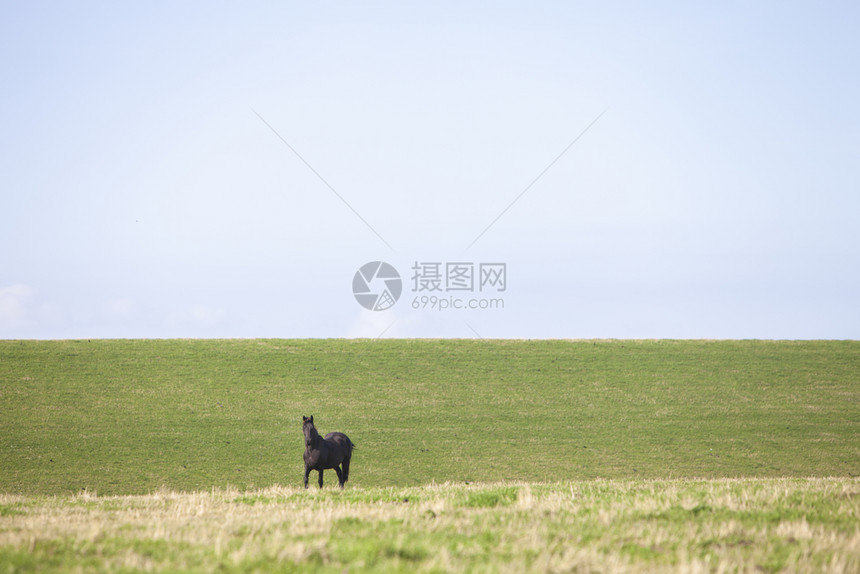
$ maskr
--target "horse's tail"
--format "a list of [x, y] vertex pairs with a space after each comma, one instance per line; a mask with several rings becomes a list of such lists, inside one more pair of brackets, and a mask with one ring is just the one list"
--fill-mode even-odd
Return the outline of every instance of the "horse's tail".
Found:
[[344, 483], [348, 480], [351, 457], [354, 449], [356, 448], [356, 445], [346, 436], [346, 454], [342, 462], [343, 481]]

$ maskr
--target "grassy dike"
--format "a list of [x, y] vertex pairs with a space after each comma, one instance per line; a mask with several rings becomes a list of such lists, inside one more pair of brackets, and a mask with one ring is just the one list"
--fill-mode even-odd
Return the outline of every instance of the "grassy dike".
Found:
[[354, 487], [407, 486], [436, 482], [557, 481], [582, 479], [855, 476], [860, 470], [860, 342], [678, 341], [259, 340], [98, 340], [90, 341], [0, 341], [0, 492], [15, 494], [145, 494], [161, 488], [180, 491], [300, 484], [302, 469], [301, 415], [314, 414], [320, 431], [343, 430], [357, 445], [349, 485]]
[[[723, 341], [177, 340], [105, 341], [0, 341], [0, 572], [39, 571], [409, 572], [652, 572], [737, 571], [857, 572], [860, 568], [860, 342]], [[337, 490], [330, 471], [326, 490], [301, 489], [301, 415], [313, 413], [321, 431], [344, 430], [358, 445], [346, 491]]]

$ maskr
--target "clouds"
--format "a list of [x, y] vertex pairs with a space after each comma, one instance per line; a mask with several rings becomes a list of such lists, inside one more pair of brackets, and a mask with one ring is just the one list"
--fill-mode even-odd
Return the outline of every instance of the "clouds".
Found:
[[109, 300], [104, 304], [103, 311], [106, 316], [118, 320], [126, 320], [134, 316], [136, 309], [136, 302], [132, 299], [128, 297], [120, 297]]
[[0, 331], [10, 330], [22, 327], [28, 325], [30, 312], [32, 311], [28, 308], [32, 300], [32, 288], [24, 284], [19, 283], [11, 286], [0, 288]]
[[231, 319], [223, 308], [199, 303], [167, 308], [153, 301], [139, 300], [126, 296], [111, 297], [103, 299], [96, 297], [58, 297], [57, 301], [46, 298], [48, 294], [39, 292], [31, 286], [20, 283], [0, 288], [0, 338], [53, 338], [118, 337], [122, 338], [175, 336], [180, 337], [203, 337], [212, 336], [212, 329], [222, 326]]
[[367, 338], [374, 339], [384, 337], [397, 337], [403, 325], [397, 325], [403, 318], [396, 312], [379, 312], [362, 310], [358, 312], [352, 324], [346, 333], [346, 337], [351, 338]]
[[216, 327], [227, 319], [227, 314], [225, 310], [221, 308], [196, 303], [172, 313], [166, 319], [166, 326], [178, 332], [184, 331], [199, 333], [199, 336], [205, 336], [205, 330]]
[[43, 299], [38, 291], [30, 285], [20, 283], [0, 288], [0, 338], [16, 338], [45, 337], [39, 333], [54, 332], [66, 321], [63, 310], [53, 303]]

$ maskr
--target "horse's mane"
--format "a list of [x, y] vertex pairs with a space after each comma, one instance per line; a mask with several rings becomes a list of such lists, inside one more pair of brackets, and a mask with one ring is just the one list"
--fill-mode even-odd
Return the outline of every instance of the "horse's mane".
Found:
[[320, 436], [312, 421], [308, 420], [303, 423], [303, 430], [306, 429], [306, 439], [309, 439], [311, 445], [315, 443]]

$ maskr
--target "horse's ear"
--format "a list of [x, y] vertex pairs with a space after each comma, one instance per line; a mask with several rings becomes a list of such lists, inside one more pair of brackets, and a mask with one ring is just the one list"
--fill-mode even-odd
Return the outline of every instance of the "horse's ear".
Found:
[[309, 419], [309, 420], [312, 424], [314, 422], [313, 419], [313, 415], [311, 415]]
[[308, 418], [304, 416], [302, 417], [303, 421], [303, 422], [307, 422], [308, 420]]

